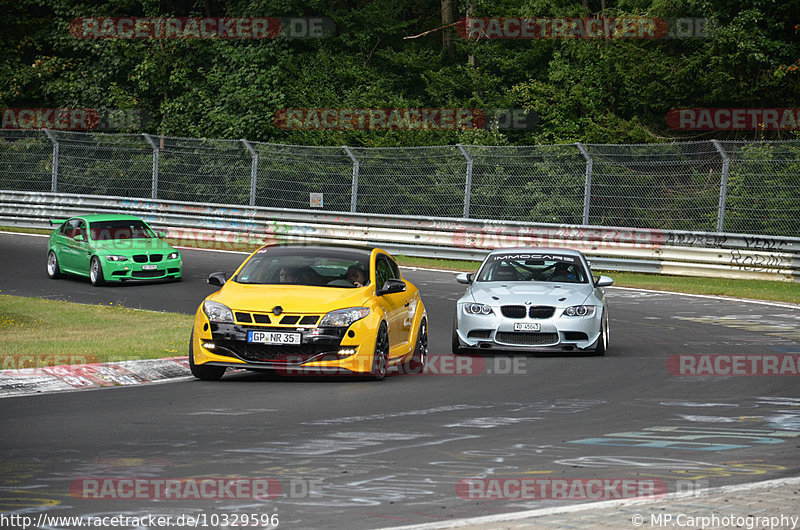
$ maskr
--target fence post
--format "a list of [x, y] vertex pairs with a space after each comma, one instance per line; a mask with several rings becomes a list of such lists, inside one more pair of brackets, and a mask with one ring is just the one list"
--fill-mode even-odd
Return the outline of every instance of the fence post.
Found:
[[158, 185], [158, 177], [159, 155], [159, 150], [157, 145], [153, 141], [150, 135], [146, 133], [141, 134], [153, 149], [152, 185], [152, 199], [157, 199]]
[[583, 144], [577, 141], [576, 145], [577, 147], [583, 155], [586, 161], [585, 178], [585, 183], [584, 200], [582, 222], [583, 225], [589, 225], [589, 216], [591, 195], [593, 160], [590, 154]]
[[722, 166], [722, 172], [720, 184], [720, 189], [718, 209], [717, 228], [717, 232], [723, 232], [724, 228], [724, 219], [726, 206], [727, 192], [727, 188], [730, 166], [730, 158], [725, 150], [717, 140], [711, 140], [712, 143], [721, 156], [723, 161]]
[[250, 200], [249, 202], [250, 206], [255, 206], [258, 162], [258, 154], [247, 140], [243, 139], [240, 140], [251, 155], [251, 181]]
[[466, 150], [464, 146], [460, 143], [456, 145], [467, 162], [466, 173], [465, 190], [464, 203], [463, 218], [469, 218], [472, 182], [473, 166], [473, 159]]
[[51, 192], [56, 193], [57, 192], [58, 176], [59, 152], [59, 143], [50, 132], [48, 129], [43, 129], [44, 132], [53, 144], [53, 162], [51, 182]]
[[350, 158], [353, 164], [351, 191], [351, 203], [350, 212], [355, 213], [357, 209], [358, 178], [359, 177], [360, 163], [348, 146], [341, 146]]

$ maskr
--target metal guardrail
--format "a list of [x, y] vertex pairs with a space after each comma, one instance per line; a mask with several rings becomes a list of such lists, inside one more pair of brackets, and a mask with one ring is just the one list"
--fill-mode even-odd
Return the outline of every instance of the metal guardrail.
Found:
[[409, 256], [472, 260], [481, 260], [490, 250], [501, 247], [566, 247], [581, 250], [597, 269], [691, 276], [800, 281], [800, 238], [706, 232], [667, 231], [650, 229], [565, 225], [443, 218], [427, 218], [346, 213], [327, 213], [313, 210], [277, 209], [103, 196], [87, 196], [0, 190], [0, 225], [49, 229], [49, 219], [92, 213], [128, 213], [140, 216], [153, 226], [163, 230], [180, 245], [191, 245], [196, 241], [213, 242], [218, 249], [244, 243], [260, 244], [284, 241], [361, 243], [378, 245], [388, 251]]
[[274, 209], [309, 209], [377, 215], [432, 216], [460, 219], [486, 219], [601, 226], [624, 226], [668, 230], [766, 234], [791, 237], [800, 235], [800, 186], [796, 175], [800, 157], [800, 140], [762, 141], [698, 141], [640, 144], [566, 144], [515, 146], [453, 145], [405, 147], [308, 146], [274, 144], [249, 140], [186, 138], [144, 134], [114, 134], [52, 130], [1, 130], [0, 135], [0, 190], [122, 196], [156, 200], [223, 203]]

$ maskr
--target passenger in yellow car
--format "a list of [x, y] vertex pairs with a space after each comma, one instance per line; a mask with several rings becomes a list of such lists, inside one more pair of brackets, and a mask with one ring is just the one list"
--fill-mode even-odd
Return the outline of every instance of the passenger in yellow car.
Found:
[[346, 279], [351, 282], [357, 287], [363, 287], [367, 282], [366, 275], [361, 267], [357, 265], [352, 265], [347, 269]]
[[298, 283], [298, 276], [296, 272], [290, 268], [286, 267], [280, 270], [279, 275], [279, 279], [280, 283]]

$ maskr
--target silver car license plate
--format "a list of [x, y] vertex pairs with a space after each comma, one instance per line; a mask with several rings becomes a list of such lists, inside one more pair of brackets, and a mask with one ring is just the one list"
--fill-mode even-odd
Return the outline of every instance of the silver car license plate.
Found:
[[537, 332], [541, 329], [539, 323], [514, 323], [514, 331], [532, 331]]

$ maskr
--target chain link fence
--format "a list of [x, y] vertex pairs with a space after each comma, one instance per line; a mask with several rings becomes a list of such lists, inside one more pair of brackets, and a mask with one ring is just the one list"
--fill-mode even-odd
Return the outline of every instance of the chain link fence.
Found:
[[56, 172], [55, 162], [58, 158], [58, 152], [46, 135], [38, 131], [28, 131], [2, 130], [0, 134], [0, 189], [32, 191], [52, 191], [54, 184], [52, 179]]
[[501, 220], [528, 220], [548, 223], [583, 224], [583, 209], [586, 187], [586, 158], [575, 144], [532, 146], [513, 147], [509, 146], [464, 146], [465, 153], [473, 159], [469, 213], [471, 217]]
[[435, 146], [431, 147], [387, 148], [349, 148], [358, 163], [358, 178], [356, 210], [361, 213], [422, 216], [461, 217], [464, 207], [465, 172], [466, 162], [456, 146]]
[[[52, 145], [51, 152], [51, 186], [45, 191], [54, 191], [73, 194], [96, 195], [110, 195], [130, 197], [148, 197], [152, 190], [152, 161], [151, 152], [141, 135], [132, 134], [104, 135], [77, 134], [53, 131], [46, 134]], [[0, 155], [4, 160], [8, 155], [0, 147]]]
[[535, 146], [439, 146], [410, 148], [316, 147], [272, 144], [240, 140], [194, 139], [144, 135], [4, 130], [0, 132], [0, 189], [150, 198], [195, 202], [392, 215], [426, 216], [589, 225], [795, 236], [800, 232], [800, 141], [767, 142], [711, 141], [627, 145], [573, 144]]
[[[719, 142], [729, 160], [729, 174], [724, 192], [724, 226], [726, 231], [796, 236], [800, 235], [800, 142], [761, 142], [757, 143], [737, 141]], [[757, 227], [759, 232], [753, 232], [750, 227]]]
[[593, 224], [645, 228], [665, 228], [679, 230], [716, 231], [723, 161], [713, 142], [683, 142], [667, 144], [608, 145], [585, 145], [592, 161], [591, 196], [589, 207], [589, 219]]

